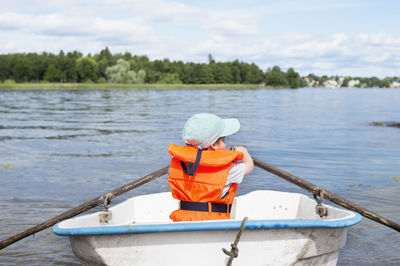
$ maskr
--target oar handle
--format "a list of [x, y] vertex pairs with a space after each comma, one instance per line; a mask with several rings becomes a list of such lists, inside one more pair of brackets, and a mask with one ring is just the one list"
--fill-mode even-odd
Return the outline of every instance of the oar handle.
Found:
[[164, 167], [154, 172], [111, 191], [86, 202], [80, 205], [58, 215], [44, 222], [26, 230], [20, 233], [6, 239], [0, 242], [0, 250], [26, 237], [43, 230], [63, 220], [70, 218], [90, 209], [99, 205], [103, 204], [105, 199], [110, 200], [120, 195], [145, 184], [151, 181], [164, 175], [168, 172], [168, 167]]
[[359, 213], [361, 215], [374, 221], [389, 227], [399, 232], [400, 232], [400, 225], [377, 214], [344, 198], [311, 183], [287, 172], [280, 169], [274, 166], [252, 157], [254, 164], [255, 165], [269, 172], [290, 182], [302, 188], [307, 190], [315, 195], [320, 195], [322, 190], [324, 198], [328, 199], [336, 204]]

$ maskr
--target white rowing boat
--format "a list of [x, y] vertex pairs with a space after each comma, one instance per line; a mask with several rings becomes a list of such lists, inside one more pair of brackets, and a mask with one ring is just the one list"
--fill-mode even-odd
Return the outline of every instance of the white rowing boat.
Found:
[[233, 260], [234, 265], [336, 265], [340, 250], [345, 244], [348, 227], [355, 225], [361, 221], [361, 216], [353, 212], [325, 205], [328, 209], [328, 215], [322, 218], [316, 214], [316, 202], [302, 194], [260, 190], [236, 198], [232, 207], [231, 220], [189, 222], [171, 222], [168, 215], [178, 207], [178, 201], [173, 199], [170, 192], [133, 197], [109, 209], [113, 216], [106, 224], [98, 217], [104, 217], [101, 212], [68, 219], [57, 224], [52, 228], [55, 234], [69, 237], [74, 253], [84, 265], [209, 265], [226, 265], [228, 258], [221, 249], [229, 250], [237, 235], [244, 217], [248, 217], [238, 245], [239, 251], [238, 257]]

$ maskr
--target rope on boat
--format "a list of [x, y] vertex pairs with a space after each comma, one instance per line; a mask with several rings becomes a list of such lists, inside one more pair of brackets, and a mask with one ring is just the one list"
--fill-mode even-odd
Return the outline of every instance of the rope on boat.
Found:
[[103, 195], [104, 200], [103, 205], [105, 209], [105, 211], [108, 211], [109, 207], [111, 203], [111, 199], [115, 198], [115, 194], [114, 196], [113, 193], [110, 192]]
[[232, 250], [228, 251], [224, 248], [222, 248], [222, 250], [225, 254], [229, 256], [229, 260], [228, 261], [227, 266], [231, 266], [232, 264], [233, 259], [238, 257], [239, 250], [237, 246], [240, 239], [241, 235], [245, 228], [245, 225], [248, 219], [248, 217], [245, 217], [242, 221], [240, 229], [238, 233], [234, 242], [234, 243], [231, 244], [231, 249]]

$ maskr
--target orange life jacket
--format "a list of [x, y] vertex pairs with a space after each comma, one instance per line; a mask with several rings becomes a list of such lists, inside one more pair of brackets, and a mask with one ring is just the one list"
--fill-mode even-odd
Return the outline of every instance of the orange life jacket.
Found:
[[[171, 143], [168, 148], [168, 152], [173, 156], [170, 167], [168, 180], [173, 197], [181, 201], [179, 209], [174, 211], [170, 214], [170, 218], [174, 221], [192, 221], [205, 220], [226, 219], [230, 219], [230, 208], [235, 196], [237, 188], [237, 184], [232, 184], [226, 195], [222, 199], [222, 194], [232, 162], [236, 162], [243, 159], [243, 154], [237, 151], [223, 150], [212, 151], [208, 150], [199, 151], [197, 148], [188, 146], [179, 146]], [[196, 159], [198, 160], [197, 166]]]

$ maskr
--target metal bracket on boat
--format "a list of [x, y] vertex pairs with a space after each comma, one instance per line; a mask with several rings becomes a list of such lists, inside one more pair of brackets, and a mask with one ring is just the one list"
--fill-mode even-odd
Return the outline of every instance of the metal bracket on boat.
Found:
[[238, 233], [234, 242], [234, 243], [231, 244], [231, 250], [229, 251], [225, 250], [227, 249], [222, 248], [222, 250], [225, 254], [229, 256], [229, 257], [228, 261], [226, 265], [229, 266], [231, 266], [234, 258], [238, 257], [238, 254], [239, 250], [237, 246], [238, 243], [240, 239], [242, 232], [244, 231], [245, 225], [248, 219], [248, 217], [245, 217], [242, 221], [240, 229]]
[[[316, 208], [316, 212], [321, 218], [328, 215], [328, 211], [327, 207], [322, 205], [322, 202], [324, 197], [324, 193], [325, 193], [323, 189], [319, 188], [318, 191], [318, 196], [314, 193], [313, 196], [315, 200], [317, 203]], [[317, 197], [319, 196], [319, 198]]]
[[99, 214], [99, 223], [102, 224], [108, 224], [112, 219], [112, 213], [109, 209], [111, 201], [111, 196], [113, 196], [109, 193], [108, 193], [103, 196], [104, 200], [103, 204], [104, 208], [104, 210], [103, 212]]

